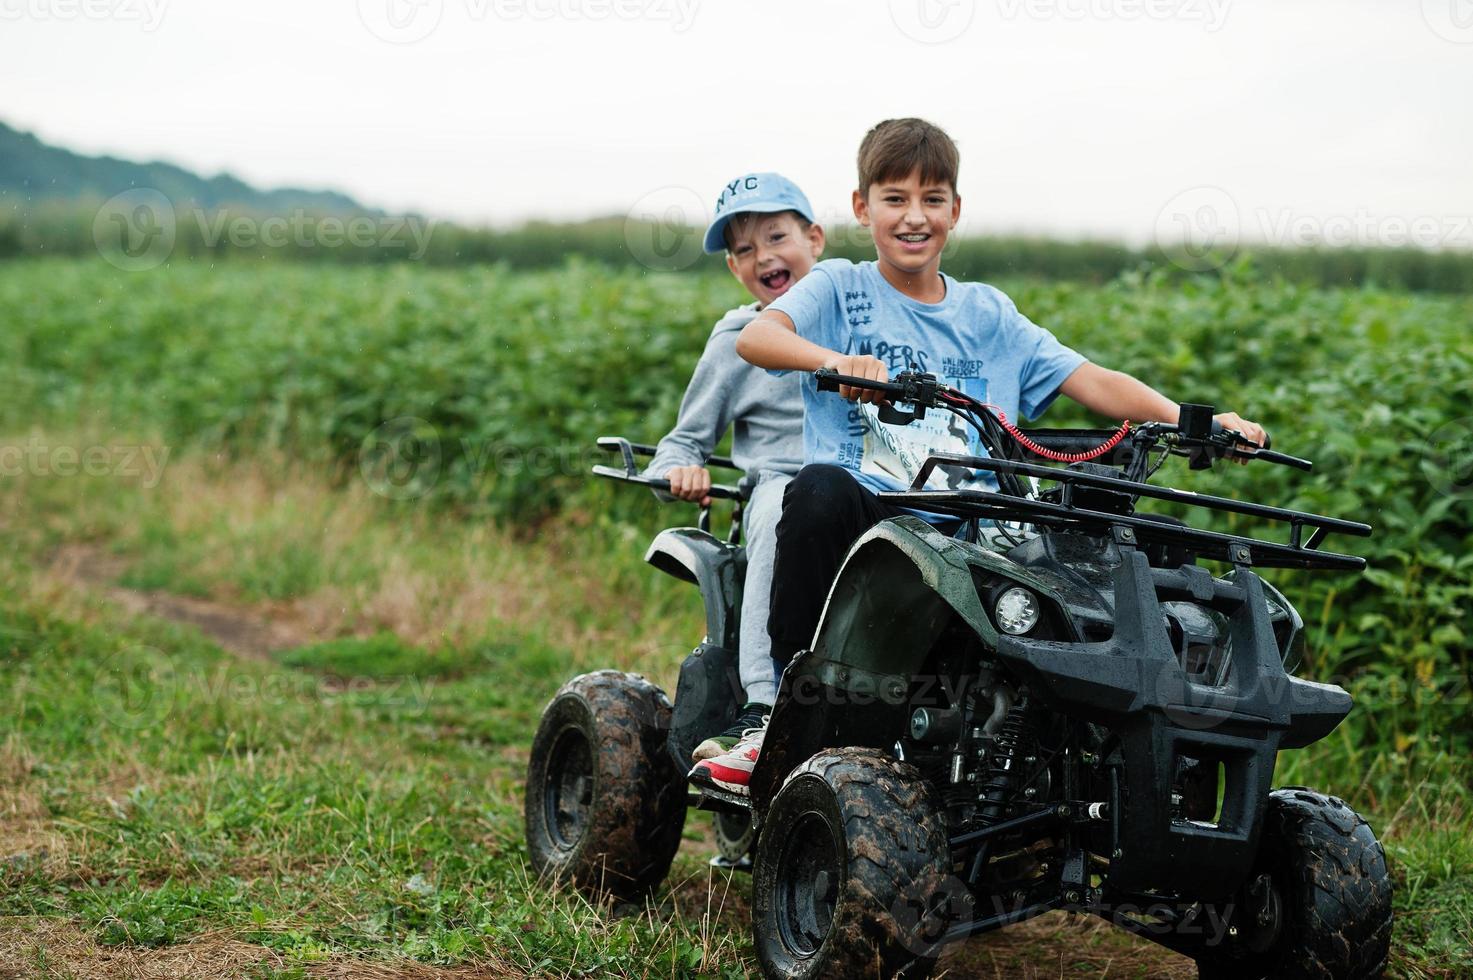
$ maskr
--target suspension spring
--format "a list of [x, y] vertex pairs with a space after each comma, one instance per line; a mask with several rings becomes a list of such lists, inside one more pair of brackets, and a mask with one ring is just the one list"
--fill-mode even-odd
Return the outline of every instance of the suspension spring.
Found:
[[1023, 758], [1028, 755], [1036, 736], [1033, 713], [1025, 696], [1012, 706], [996, 735], [992, 747], [985, 760], [982, 772], [981, 805], [977, 816], [983, 825], [995, 823], [1003, 818], [1012, 793], [1023, 774], [1019, 771]]

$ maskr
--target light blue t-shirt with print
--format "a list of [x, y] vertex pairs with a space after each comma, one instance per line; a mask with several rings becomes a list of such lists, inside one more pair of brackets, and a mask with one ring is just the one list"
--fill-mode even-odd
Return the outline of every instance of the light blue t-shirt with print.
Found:
[[[872, 261], [856, 264], [840, 258], [816, 263], [811, 272], [768, 307], [788, 315], [800, 336], [842, 354], [870, 354], [884, 363], [891, 377], [908, 368], [935, 374], [940, 381], [1002, 410], [1010, 421], [1040, 416], [1056, 396], [1060, 386], [1086, 359], [1022, 315], [1005, 293], [983, 283], [961, 282], [943, 274], [945, 297], [937, 304], [920, 303], [889, 285]], [[903, 426], [880, 423], [875, 405], [857, 405], [832, 392], [819, 392], [810, 374], [803, 378], [805, 462], [836, 463], [852, 470], [860, 483], [875, 492], [907, 489], [927, 456], [939, 452], [986, 455], [974, 430], [952, 412], [930, 409], [924, 418]], [[996, 484], [989, 472], [938, 468], [928, 479], [927, 488], [995, 490]]]

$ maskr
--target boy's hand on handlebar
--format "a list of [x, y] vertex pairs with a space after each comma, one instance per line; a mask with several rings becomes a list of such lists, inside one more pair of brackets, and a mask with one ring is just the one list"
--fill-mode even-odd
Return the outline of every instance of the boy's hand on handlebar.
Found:
[[669, 482], [671, 495], [684, 500], [698, 502], [703, 506], [710, 506], [711, 500], [709, 494], [712, 484], [711, 475], [705, 467], [692, 465], [672, 468], [666, 476]]
[[[884, 383], [889, 380], [888, 373], [883, 363], [873, 356], [865, 355], [843, 355], [835, 354], [821, 366], [840, 374]], [[839, 393], [843, 398], [864, 403], [877, 403], [886, 400], [886, 393], [844, 385], [839, 385]]]
[[[1222, 425], [1223, 429], [1234, 430], [1258, 447], [1264, 447], [1267, 434], [1263, 427], [1253, 422], [1241, 418], [1238, 414], [1231, 412], [1224, 412], [1214, 416], [1214, 420]], [[1241, 465], [1245, 465], [1251, 460], [1241, 457], [1233, 457], [1233, 461]]]

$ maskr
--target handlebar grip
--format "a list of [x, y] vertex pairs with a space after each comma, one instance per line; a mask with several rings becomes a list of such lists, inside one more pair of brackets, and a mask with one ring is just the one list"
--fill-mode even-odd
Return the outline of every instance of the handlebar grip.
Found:
[[877, 381], [856, 376], [843, 375], [826, 368], [819, 368], [812, 373], [819, 391], [838, 391], [841, 385], [886, 393], [894, 395], [904, 395], [907, 386], [898, 383]]
[[1312, 461], [1286, 454], [1261, 449], [1247, 454], [1250, 458], [1289, 466], [1307, 472], [1313, 472], [1313, 465]]
[[[730, 500], [745, 500], [747, 496], [741, 489], [722, 484], [712, 484], [706, 495], [713, 499]], [[648, 484], [654, 489], [663, 491], [668, 493], [671, 485], [667, 479], [651, 479]]]

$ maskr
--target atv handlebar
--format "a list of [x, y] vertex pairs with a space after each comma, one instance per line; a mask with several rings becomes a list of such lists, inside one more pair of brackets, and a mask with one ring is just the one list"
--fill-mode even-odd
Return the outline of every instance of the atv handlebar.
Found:
[[[1211, 405], [1182, 404], [1179, 424], [1147, 423], [1136, 428], [1132, 442], [1138, 449], [1146, 450], [1159, 443], [1165, 443], [1168, 451], [1191, 457], [1193, 468], [1207, 468], [1214, 459], [1228, 457], [1286, 465], [1309, 472], [1314, 466], [1309, 460], [1270, 450], [1271, 438], [1265, 433], [1265, 443], [1261, 448], [1235, 430], [1227, 429], [1214, 419]], [[890, 381], [881, 382], [820, 368], [813, 375], [818, 391], [838, 391], [841, 385], [885, 393], [891, 402], [911, 404], [920, 409], [947, 407], [957, 401], [965, 401], [975, 408], [987, 408], [959, 390], [940, 384], [934, 375], [904, 371]], [[1067, 430], [1029, 429], [1024, 433], [1035, 442], [1061, 453], [1086, 452], [1113, 434], [1106, 430]]]
[[[635, 456], [652, 457], [655, 453], [655, 447], [630, 441], [621, 437], [599, 437], [596, 443], [600, 448], [620, 454], [624, 468], [596, 464], [592, 469], [595, 475], [624, 482], [647, 486], [654, 490], [669, 492], [670, 486], [668, 479], [646, 477], [640, 472]], [[713, 484], [706, 495], [714, 499], [745, 500], [748, 494], [744, 488]], [[737, 469], [728, 457], [712, 456], [707, 458], [706, 465], [724, 468]]]

